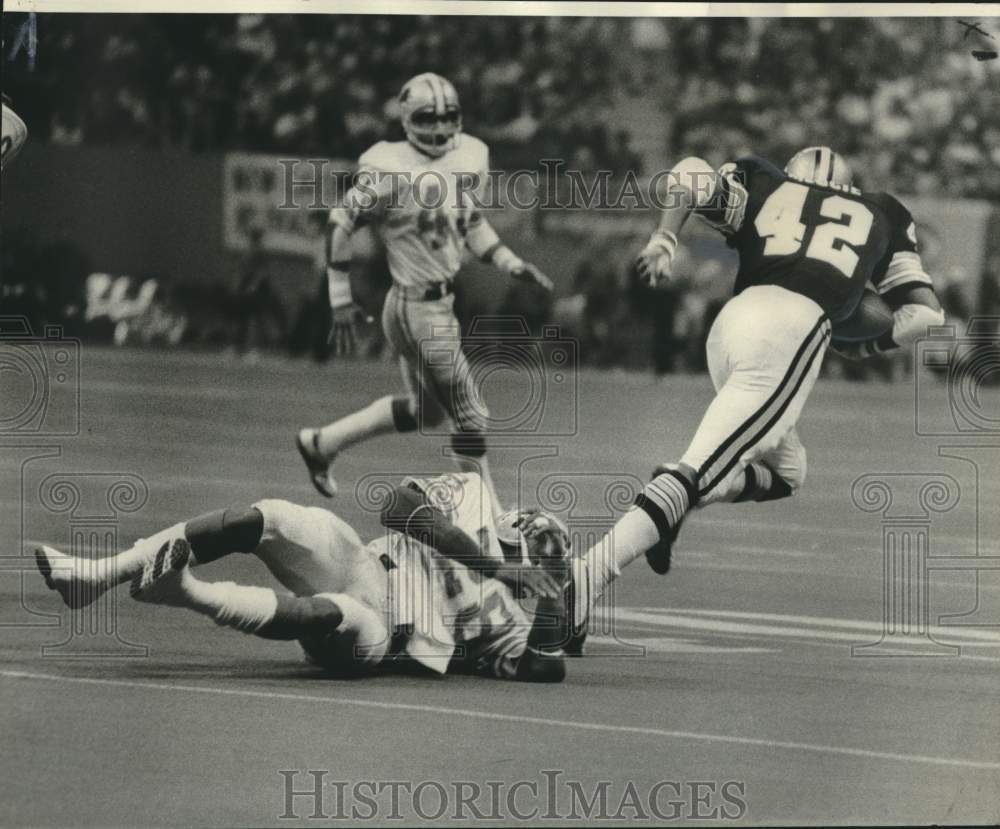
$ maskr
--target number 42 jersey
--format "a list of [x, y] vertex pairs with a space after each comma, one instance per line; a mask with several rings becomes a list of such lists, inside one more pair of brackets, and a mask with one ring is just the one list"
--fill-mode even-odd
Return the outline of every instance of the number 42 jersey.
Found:
[[709, 203], [696, 212], [727, 237], [727, 243], [739, 253], [739, 268], [734, 289], [736, 294], [753, 285], [777, 285], [813, 299], [834, 323], [850, 317], [869, 283], [881, 294], [908, 283], [930, 284], [919, 258], [914, 221], [906, 208], [887, 193], [865, 193], [853, 187], [823, 185], [791, 178], [768, 161], [750, 156], [719, 169], [719, 185]]

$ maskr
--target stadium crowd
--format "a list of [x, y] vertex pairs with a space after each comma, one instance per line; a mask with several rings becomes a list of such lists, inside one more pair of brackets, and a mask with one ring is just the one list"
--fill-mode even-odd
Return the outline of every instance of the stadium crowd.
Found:
[[[639, 39], [635, 21], [620, 19], [245, 15], [161, 15], [154, 26], [142, 15], [54, 15], [37, 21], [37, 58], [30, 72], [22, 61], [11, 63], [5, 85], [32, 126], [33, 135], [60, 142], [127, 143], [181, 146], [192, 150], [237, 149], [356, 157], [368, 144], [397, 130], [395, 96], [404, 79], [428, 68], [449, 76], [460, 90], [468, 124], [492, 144], [498, 166], [527, 166], [547, 157], [563, 157], [580, 168], [623, 170], [641, 167], [624, 126], [608, 116], [622, 96], [641, 96], [663, 107], [672, 130], [662, 149], [667, 158], [694, 151], [720, 161], [749, 151], [781, 157], [810, 142], [834, 145], [875, 181], [901, 192], [936, 192], [975, 197], [1000, 197], [1000, 90], [992, 63], [975, 61], [954, 20], [876, 19], [732, 19], [643, 21], [645, 36]], [[649, 26], [660, 26], [658, 37], [648, 39]], [[23, 15], [11, 15], [10, 27], [14, 31]]]

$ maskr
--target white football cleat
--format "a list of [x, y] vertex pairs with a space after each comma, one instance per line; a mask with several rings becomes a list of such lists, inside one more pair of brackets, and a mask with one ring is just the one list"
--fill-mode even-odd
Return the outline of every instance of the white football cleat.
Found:
[[61, 552], [52, 547], [41, 545], [35, 549], [35, 559], [36, 565], [48, 588], [58, 592], [66, 606], [72, 609], [80, 609], [88, 606], [98, 599], [108, 588], [101, 574], [103, 568], [100, 559], [78, 558]]
[[130, 596], [137, 601], [164, 605], [185, 606], [187, 594], [185, 587], [185, 577], [190, 577], [188, 565], [191, 552], [189, 541], [182, 538], [176, 538], [162, 545], [153, 560], [145, 565], [142, 570], [131, 581]]
[[328, 458], [320, 452], [318, 444], [319, 430], [307, 428], [300, 430], [296, 438], [296, 444], [300, 454], [308, 469], [312, 483], [321, 494], [329, 499], [336, 496], [338, 492], [338, 486], [332, 475], [332, 465], [337, 455]]

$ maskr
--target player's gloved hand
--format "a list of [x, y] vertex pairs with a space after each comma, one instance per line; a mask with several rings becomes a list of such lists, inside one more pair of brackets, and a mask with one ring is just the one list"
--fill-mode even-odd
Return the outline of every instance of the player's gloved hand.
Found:
[[553, 291], [554, 285], [550, 278], [536, 266], [530, 263], [521, 261], [519, 265], [512, 268], [510, 274], [512, 277], [522, 281], [533, 282], [549, 292]]
[[672, 265], [678, 242], [676, 235], [668, 231], [657, 230], [652, 235], [649, 241], [639, 254], [637, 258], [636, 265], [641, 280], [649, 287], [656, 288], [669, 282], [672, 276]]
[[360, 320], [369, 323], [373, 320], [362, 308], [355, 303], [337, 306], [332, 308], [332, 321], [327, 343], [333, 345], [337, 355], [344, 356], [352, 355], [356, 352], [357, 326]]

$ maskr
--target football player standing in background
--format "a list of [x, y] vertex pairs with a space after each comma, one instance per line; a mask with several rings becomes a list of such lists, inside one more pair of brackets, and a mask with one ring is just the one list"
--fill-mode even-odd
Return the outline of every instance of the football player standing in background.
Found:
[[[477, 471], [489, 489], [495, 514], [502, 512], [485, 455], [489, 415], [460, 344], [460, 327], [454, 313], [453, 281], [461, 265], [465, 248], [513, 278], [531, 280], [551, 291], [550, 279], [509, 250], [475, 206], [476, 194], [482, 193], [489, 167], [487, 145], [462, 130], [462, 116], [457, 93], [448, 79], [428, 72], [409, 79], [398, 95], [406, 141], [380, 141], [360, 156], [357, 183], [330, 214], [327, 265], [333, 322], [331, 334], [340, 353], [353, 351], [356, 320], [364, 314], [353, 301], [349, 279], [351, 234], [363, 223], [373, 224], [385, 246], [393, 284], [383, 306], [382, 323], [387, 339], [398, 355], [406, 391], [403, 395], [381, 397], [363, 409], [320, 428], [302, 428], [296, 442], [318, 491], [329, 498], [338, 490], [330, 468], [338, 454], [354, 444], [381, 434], [437, 427], [449, 417], [452, 427], [452, 445], [461, 471]], [[446, 345], [454, 349], [451, 360], [428, 359], [430, 351], [438, 358]]]
[[[687, 511], [716, 502], [768, 501], [793, 496], [805, 479], [806, 455], [795, 427], [833, 333], [835, 347], [847, 356], [863, 358], [909, 345], [945, 318], [917, 251], [915, 225], [908, 210], [888, 193], [865, 193], [852, 186], [852, 174], [844, 159], [826, 147], [810, 147], [794, 155], [783, 171], [761, 159], [747, 157], [716, 171], [700, 158], [686, 158], [671, 171], [665, 207], [659, 226], [637, 259], [640, 272], [653, 287], [670, 280], [680, 230], [693, 212], [722, 233], [740, 255], [734, 294], [714, 323], [706, 345], [709, 371], [717, 392], [680, 462], [658, 466], [652, 479], [609, 535], [587, 553], [592, 595], [595, 599], [628, 563], [643, 554], [658, 574], [669, 570], [671, 549]], [[838, 323], [851, 322], [870, 282], [892, 312], [892, 328], [865, 341], [838, 344]]]
[[23, 121], [12, 108], [11, 100], [5, 93], [2, 97], [2, 137], [0, 147], [0, 169], [6, 166], [17, 155], [27, 138], [27, 128]]

